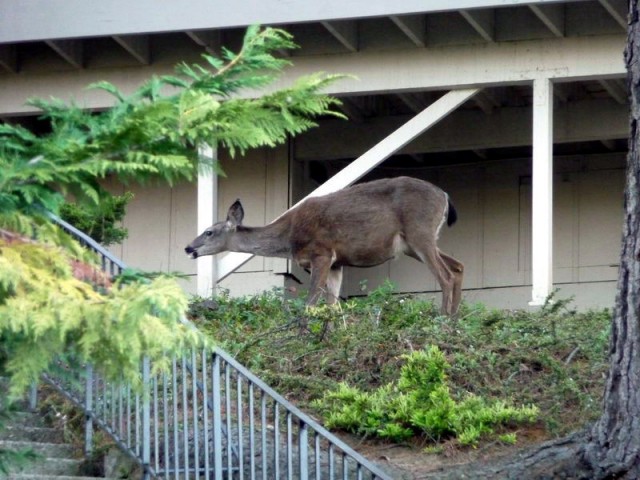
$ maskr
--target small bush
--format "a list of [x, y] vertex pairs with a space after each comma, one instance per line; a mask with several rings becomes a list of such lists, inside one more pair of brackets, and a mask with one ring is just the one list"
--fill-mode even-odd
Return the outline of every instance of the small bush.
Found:
[[128, 233], [127, 229], [115, 225], [122, 221], [126, 212], [126, 208], [128, 204], [133, 198], [133, 193], [127, 192], [122, 195], [104, 196], [98, 204], [86, 204], [66, 203], [61, 206], [60, 213], [61, 218], [85, 233], [98, 242], [106, 246], [120, 243], [127, 238]]
[[535, 422], [539, 412], [535, 406], [515, 407], [504, 401], [489, 401], [474, 395], [468, 395], [461, 401], [454, 400], [451, 395], [446, 376], [448, 365], [444, 355], [437, 346], [405, 355], [406, 362], [397, 381], [381, 387], [370, 393], [342, 384], [338, 389], [326, 393], [313, 404], [323, 413], [327, 427], [343, 429], [361, 435], [376, 436], [394, 441], [402, 441], [415, 436], [423, 436], [436, 442], [451, 437], [456, 438], [461, 445], [477, 445], [481, 437], [493, 435], [495, 427]]

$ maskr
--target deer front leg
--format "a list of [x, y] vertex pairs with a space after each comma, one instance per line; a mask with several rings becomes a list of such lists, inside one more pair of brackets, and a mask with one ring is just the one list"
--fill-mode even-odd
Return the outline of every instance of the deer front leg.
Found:
[[334, 267], [332, 266], [329, 272], [327, 282], [327, 304], [332, 305], [336, 304], [339, 300], [339, 296], [340, 292], [343, 275], [343, 267]]
[[309, 295], [306, 302], [306, 306], [311, 306], [316, 304], [322, 295], [326, 292], [326, 288], [332, 261], [331, 257], [320, 256], [312, 258], [311, 265], [311, 278]]
[[[311, 261], [311, 277], [309, 294], [306, 303], [307, 308], [316, 304], [321, 296], [325, 291], [332, 261], [331, 258], [319, 256], [313, 258]], [[307, 330], [308, 319], [304, 314], [299, 320], [299, 325], [301, 333]]]

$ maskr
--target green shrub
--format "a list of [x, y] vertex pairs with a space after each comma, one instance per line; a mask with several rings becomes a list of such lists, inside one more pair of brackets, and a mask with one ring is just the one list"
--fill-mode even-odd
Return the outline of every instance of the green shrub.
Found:
[[60, 213], [61, 218], [88, 235], [99, 243], [106, 246], [120, 243], [129, 236], [127, 229], [115, 225], [123, 220], [128, 203], [133, 199], [133, 193], [127, 192], [122, 195], [106, 195], [96, 204], [86, 204], [66, 203], [61, 206]]
[[343, 383], [335, 390], [326, 393], [313, 404], [323, 413], [326, 424], [329, 428], [337, 428], [362, 435], [372, 435], [395, 441], [400, 441], [419, 435], [435, 441], [451, 437], [456, 438], [460, 444], [475, 446], [483, 435], [492, 435], [496, 427], [535, 422], [538, 416], [538, 408], [534, 406], [516, 407], [503, 400], [490, 402], [476, 395], [467, 395], [461, 402], [453, 399], [447, 381], [446, 372], [448, 364], [441, 350], [434, 345], [426, 349], [405, 355], [406, 363], [401, 369], [399, 379], [369, 393]]

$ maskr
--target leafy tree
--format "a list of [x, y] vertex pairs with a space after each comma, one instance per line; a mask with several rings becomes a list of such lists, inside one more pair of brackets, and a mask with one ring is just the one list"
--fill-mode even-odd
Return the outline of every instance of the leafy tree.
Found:
[[72, 239], [49, 222], [46, 211], [58, 212], [68, 194], [80, 201], [98, 204], [106, 194], [99, 182], [111, 175], [124, 182], [143, 182], [155, 177], [168, 183], [194, 179], [199, 168], [218, 168], [213, 164], [201, 166], [197, 153], [198, 146], [217, 143], [234, 154], [254, 147], [275, 145], [315, 125], [314, 118], [323, 115], [340, 115], [332, 109], [338, 101], [319, 92], [340, 77], [317, 74], [302, 78], [289, 88], [253, 98], [235, 97], [240, 90], [259, 89], [272, 82], [289, 61], [274, 57], [273, 52], [296, 47], [290, 35], [279, 29], [251, 27], [247, 30], [241, 50], [237, 53], [224, 49], [221, 58], [204, 55], [205, 65], [178, 65], [175, 75], [151, 78], [129, 96], [104, 81], [90, 86], [112, 93], [115, 105], [105, 112], [88, 112], [79, 106], [55, 100], [30, 100], [51, 124], [51, 133], [39, 136], [17, 125], [0, 124], [0, 369], [11, 376], [11, 396], [17, 396], [42, 372], [51, 368], [60, 354], [81, 361], [91, 361], [106, 374], [137, 380], [139, 360], [144, 355], [150, 355], [159, 369], [166, 356], [202, 342], [199, 335], [179, 322], [187, 306], [184, 294], [174, 281], [163, 277], [124, 284], [101, 276], [94, 260]]

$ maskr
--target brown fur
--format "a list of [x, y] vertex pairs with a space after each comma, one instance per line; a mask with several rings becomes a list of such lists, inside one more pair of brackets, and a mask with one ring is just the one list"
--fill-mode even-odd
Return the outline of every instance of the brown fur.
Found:
[[445, 221], [451, 225], [457, 217], [446, 193], [429, 182], [407, 177], [399, 177], [355, 185], [325, 196], [309, 198], [268, 225], [261, 227], [246, 227], [241, 224], [244, 214], [241, 204], [237, 200], [230, 208], [226, 221], [215, 224], [194, 240], [185, 250], [192, 258], [227, 251], [251, 253], [259, 255], [291, 258], [303, 267], [311, 269], [311, 285], [307, 304], [316, 304], [322, 294], [326, 293], [328, 304], [338, 301], [343, 266], [369, 267], [381, 264], [403, 253], [427, 264], [436, 277], [443, 291], [442, 312], [449, 315], [456, 314], [460, 302], [463, 273], [463, 264], [440, 251], [437, 246], [438, 233]]

